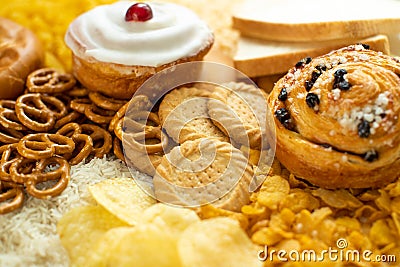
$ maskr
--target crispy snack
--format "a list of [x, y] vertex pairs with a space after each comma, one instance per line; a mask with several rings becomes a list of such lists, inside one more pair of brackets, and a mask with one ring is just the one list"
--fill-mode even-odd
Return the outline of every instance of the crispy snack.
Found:
[[105, 96], [99, 92], [90, 92], [88, 96], [89, 96], [90, 100], [97, 106], [101, 108], [106, 110], [117, 111], [128, 101], [126, 100], [116, 99], [109, 97]]
[[92, 152], [96, 158], [103, 158], [110, 151], [112, 147], [112, 137], [110, 133], [106, 130], [96, 125], [92, 124], [85, 124], [81, 125], [83, 135], [84, 134], [86, 134], [90, 136], [93, 142], [93, 148]]
[[79, 98], [71, 100], [70, 104], [70, 108], [82, 114], [84, 114], [86, 109], [92, 105], [92, 103], [90, 99], [88, 98]]
[[61, 155], [65, 154], [70, 153], [75, 149], [75, 144], [72, 139], [62, 135], [58, 134], [36, 133], [38, 134], [30, 134], [23, 137], [19, 142], [17, 148], [19, 153], [24, 157], [31, 159], [42, 159], [49, 158], [55, 155]]
[[51, 96], [44, 95], [37, 93], [32, 94], [26, 94], [19, 97], [16, 102], [15, 107], [15, 111], [20, 122], [25, 126], [32, 130], [39, 132], [49, 132], [53, 127], [56, 122], [56, 120], [61, 118], [67, 114], [67, 109], [63, 102], [55, 97]]
[[83, 134], [75, 134], [71, 137], [75, 144], [75, 148], [73, 152], [69, 154], [64, 155], [64, 159], [65, 157], [71, 165], [76, 165], [88, 158], [91, 153], [92, 153], [93, 149], [93, 143], [92, 139], [89, 135]]
[[77, 83], [72, 89], [66, 92], [67, 95], [71, 97], [77, 98], [81, 98], [88, 97], [89, 92], [86, 87], [83, 86], [79, 83]]
[[3, 214], [11, 212], [19, 208], [23, 205], [24, 198], [24, 194], [22, 188], [14, 184], [15, 183], [4, 182], [0, 180], [0, 214]]
[[109, 124], [113, 118], [115, 114], [115, 111], [110, 110], [106, 110], [97, 106], [93, 104], [90, 105], [85, 108], [84, 112], [85, 116], [90, 120], [98, 124]]
[[123, 162], [125, 162], [125, 158], [122, 146], [122, 142], [119, 138], [115, 137], [113, 139], [113, 152], [115, 156]]
[[114, 132], [117, 137], [122, 141], [122, 133], [125, 132], [132, 133], [136, 133], [147, 130], [148, 131], [153, 131], [152, 128], [160, 126], [160, 121], [158, 116], [156, 113], [147, 111], [139, 111], [135, 113], [128, 116], [129, 117], [125, 116], [120, 119], [113, 128], [114, 128]]
[[16, 143], [24, 136], [21, 132], [18, 131], [13, 129], [2, 127], [4, 126], [0, 125], [0, 142], [5, 144], [9, 144]]
[[17, 150], [17, 143], [13, 143], [15, 144], [10, 144], [1, 146], [0, 149], [1, 156], [0, 167], [0, 181], [7, 182], [12, 182], [11, 175], [9, 171], [10, 166], [16, 161], [16, 160], [21, 158]]
[[[150, 154], [160, 153], [164, 151], [164, 149], [168, 144], [168, 136], [163, 133], [159, 127], [147, 127], [144, 131], [135, 133], [124, 134], [124, 144], [125, 142], [129, 143], [130, 147], [131, 148], [140, 152]], [[157, 140], [158, 142], [154, 143], [154, 144], [145, 142], [149, 139]]]
[[136, 225], [143, 214], [144, 210], [156, 203], [155, 199], [145, 193], [139, 185], [138, 186], [133, 178], [115, 178], [103, 181], [89, 187], [89, 191], [98, 204], [104, 207], [105, 209], [118, 218], [129, 225]]
[[[67, 186], [70, 178], [69, 166], [66, 160], [58, 156], [55, 156], [50, 158], [42, 159], [38, 161], [32, 159], [22, 158], [16, 159], [10, 166], [9, 170], [12, 180], [17, 184], [21, 184], [25, 186], [27, 193], [37, 198], [44, 199], [60, 195]], [[44, 189], [38, 189], [37, 185], [41, 184], [48, 181], [58, 181], [54, 184], [50, 184], [48, 188]], [[51, 166], [58, 166], [58, 168], [49, 170], [47, 168]]]
[[0, 100], [0, 125], [8, 129], [10, 129], [18, 131], [24, 131], [28, 128], [21, 124], [15, 112], [15, 101], [13, 100]]
[[28, 75], [26, 84], [29, 92], [34, 93], [43, 93], [52, 94], [64, 92], [73, 88], [76, 82], [75, 78], [71, 74], [63, 73], [59, 73], [57, 70], [50, 68], [37, 69], [39, 70], [34, 71]]

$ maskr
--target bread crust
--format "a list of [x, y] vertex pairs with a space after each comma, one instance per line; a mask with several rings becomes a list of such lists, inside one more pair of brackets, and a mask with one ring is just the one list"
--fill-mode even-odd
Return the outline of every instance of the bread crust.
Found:
[[26, 77], [33, 71], [43, 66], [44, 59], [44, 51], [40, 42], [34, 33], [28, 29], [10, 20], [0, 17], [0, 99], [15, 99], [24, 92]]
[[239, 57], [238, 52], [234, 58], [234, 67], [250, 77], [257, 77], [284, 73], [293, 66], [301, 59], [307, 57], [314, 57], [319, 56], [348, 45], [359, 43], [368, 44], [374, 50], [383, 52], [385, 54], [390, 54], [389, 42], [387, 37], [384, 35], [376, 35], [368, 38], [336, 40], [335, 42], [325, 42], [319, 46], [307, 45], [307, 44], [299, 46], [299, 43], [286, 43], [280, 44], [276, 42], [271, 42], [257, 41], [250, 39], [242, 39], [239, 43], [239, 50], [241, 41], [254, 43], [255, 42], [260, 44], [260, 46], [265, 46], [266, 51], [270, 47], [281, 45], [288, 47], [293, 46], [293, 50], [289, 52], [279, 53], [277, 52], [273, 54], [265, 56], [261, 55], [247, 58]]

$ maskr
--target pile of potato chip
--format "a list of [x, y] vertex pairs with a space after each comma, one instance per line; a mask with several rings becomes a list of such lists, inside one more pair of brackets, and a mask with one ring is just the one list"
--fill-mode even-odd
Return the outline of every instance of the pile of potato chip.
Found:
[[247, 234], [240, 226], [237, 220], [226, 217], [221, 217], [202, 220], [193, 210], [156, 203], [154, 199], [144, 193], [135, 183], [133, 179], [121, 178], [102, 181], [90, 187], [89, 190], [97, 204], [75, 208], [63, 216], [58, 225], [57, 229], [62, 243], [69, 255], [72, 266], [127, 266], [144, 267], [153, 266], [162, 267], [207, 266], [211, 267], [228, 266], [263, 266], [257, 258], [257, 246], [253, 244]]
[[324, 262], [306, 261], [294, 261], [281, 262], [277, 257], [263, 261], [259, 259], [259, 253], [267, 246], [269, 251], [276, 250], [295, 251], [313, 250], [318, 253], [329, 248], [338, 249], [337, 243], [341, 238], [347, 241], [345, 250], [372, 251], [371, 262], [351, 262], [355, 266], [389, 266], [388, 263], [374, 262], [377, 255], [395, 256], [387, 259], [400, 261], [400, 180], [381, 189], [329, 190], [314, 187], [294, 177], [276, 161], [268, 172], [258, 172], [258, 175], [267, 175], [263, 185], [251, 197], [251, 203], [243, 207], [241, 214], [207, 205], [194, 210], [176, 207], [158, 203], [139, 188], [132, 179], [114, 179], [105, 181], [90, 187], [89, 191], [96, 201], [96, 205], [77, 208], [66, 214], [59, 223], [58, 230], [62, 243], [68, 252], [73, 266], [133, 266], [187, 266], [305, 266], [319, 263], [325, 266], [348, 266], [349, 262], [333, 261], [326, 257]]

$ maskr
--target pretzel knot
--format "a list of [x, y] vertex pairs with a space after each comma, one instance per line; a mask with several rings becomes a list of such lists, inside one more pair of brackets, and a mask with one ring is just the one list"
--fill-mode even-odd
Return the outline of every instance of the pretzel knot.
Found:
[[[32, 159], [20, 158], [11, 165], [10, 172], [12, 179], [23, 183], [28, 194], [40, 199], [48, 199], [48, 198], [60, 195], [67, 186], [70, 179], [70, 169], [67, 160], [59, 156], [55, 156], [37, 161]], [[35, 166], [29, 170], [31, 171], [26, 171], [25, 166]], [[50, 181], [56, 181], [58, 182], [45, 184], [44, 183]], [[37, 186], [41, 184], [41, 190]]]
[[98, 92], [90, 92], [89, 95], [90, 100], [97, 106], [101, 108], [106, 110], [117, 111], [128, 101], [124, 100], [121, 100], [108, 97], [105, 96]]
[[6, 182], [0, 180], [0, 214], [5, 214], [13, 211], [21, 207], [23, 203], [24, 199], [24, 195], [23, 190], [22, 188], [12, 183]]
[[0, 149], [1, 156], [0, 167], [0, 177], [1, 177], [0, 181], [7, 182], [12, 182], [11, 174], [10, 174], [9, 170], [11, 165], [17, 160], [21, 158], [17, 150], [17, 143], [13, 143], [15, 144], [10, 144], [1, 146]]
[[46, 132], [50, 131], [53, 127], [57, 119], [64, 117], [68, 112], [66, 107], [63, 102], [55, 97], [39, 94], [26, 94], [19, 97], [16, 102], [15, 107], [15, 111], [20, 122], [25, 126], [32, 130], [39, 132]]
[[142, 153], [153, 154], [165, 151], [164, 150], [164, 147], [167, 147], [168, 143], [168, 139], [167, 135], [163, 133], [160, 127], [156, 127], [148, 126], [143, 131], [134, 133], [124, 134], [123, 141], [130, 145], [131, 148]]
[[22, 124], [20, 122], [16, 114], [15, 109], [15, 101], [11, 100], [0, 100], [0, 123], [3, 127], [14, 130], [19, 131], [24, 131], [28, 129]]
[[93, 142], [93, 148], [92, 152], [96, 158], [103, 158], [112, 148], [112, 137], [110, 133], [106, 130], [98, 126], [91, 124], [83, 124], [82, 126], [81, 124], [82, 132], [82, 133], [90, 136]]
[[29, 92], [36, 93], [46, 93], [51, 94], [63, 92], [69, 90], [75, 86], [76, 82], [72, 75], [59, 73], [57, 70], [50, 68], [46, 68], [42, 69], [39, 69], [33, 72], [28, 76], [27, 81], [27, 87]]
[[28, 159], [42, 159], [49, 158], [55, 155], [60, 155], [70, 153], [72, 153], [75, 148], [75, 143], [71, 138], [58, 134], [38, 133], [36, 134], [30, 134], [23, 137], [18, 143], [17, 147], [19, 154]]

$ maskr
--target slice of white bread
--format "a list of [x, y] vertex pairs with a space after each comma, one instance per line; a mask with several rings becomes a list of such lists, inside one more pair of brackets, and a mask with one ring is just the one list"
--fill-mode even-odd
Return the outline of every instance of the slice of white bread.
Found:
[[301, 42], [356, 38], [363, 38], [374, 35], [380, 34], [384, 34], [388, 36], [392, 49], [392, 53], [400, 55], [400, 0], [339, 0], [331, 1], [309, 0], [246, 0], [233, 12], [233, 27], [237, 29], [244, 35], [267, 40], [282, 41], [297, 41]]
[[388, 38], [384, 35], [377, 35], [372, 37], [364, 39], [352, 39], [316, 42], [287, 42], [267, 41], [258, 39], [243, 37], [239, 39], [236, 55], [234, 57], [234, 67], [245, 74], [250, 77], [256, 77], [284, 73], [286, 72], [300, 60], [306, 57], [315, 57], [345, 46], [358, 43], [368, 44], [372, 50], [380, 51], [386, 54], [390, 53]]

